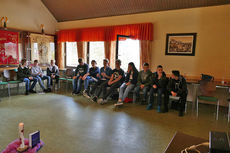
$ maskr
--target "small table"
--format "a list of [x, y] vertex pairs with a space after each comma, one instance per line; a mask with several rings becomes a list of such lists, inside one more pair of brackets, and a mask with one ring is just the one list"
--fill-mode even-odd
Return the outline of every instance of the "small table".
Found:
[[[176, 133], [173, 137], [171, 141], [166, 149], [165, 153], [181, 153], [181, 151], [188, 147], [192, 146], [193, 145], [197, 145], [201, 143], [208, 142], [208, 140], [202, 138], [196, 137], [179, 132], [176, 132]], [[207, 147], [201, 146], [197, 148], [201, 153], [207, 153], [209, 152], [209, 148]]]

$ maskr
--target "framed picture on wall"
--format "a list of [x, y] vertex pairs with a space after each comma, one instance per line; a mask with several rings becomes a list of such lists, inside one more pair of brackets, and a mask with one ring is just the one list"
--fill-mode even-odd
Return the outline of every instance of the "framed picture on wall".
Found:
[[195, 56], [196, 39], [197, 33], [170, 33], [172, 34], [167, 34], [166, 39], [166, 48], [165, 55], [171, 55], [188, 56]]

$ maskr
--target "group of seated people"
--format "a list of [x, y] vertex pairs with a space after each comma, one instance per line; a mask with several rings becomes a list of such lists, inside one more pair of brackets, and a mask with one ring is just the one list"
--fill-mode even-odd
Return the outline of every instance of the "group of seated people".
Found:
[[[173, 70], [170, 79], [166, 76], [161, 65], [157, 66], [156, 72], [152, 73], [147, 62], [143, 64], [143, 70], [139, 72], [132, 61], [128, 65], [128, 69], [126, 73], [122, 70], [121, 65], [121, 61], [118, 59], [115, 64], [115, 69], [112, 70], [109, 66], [109, 60], [104, 58], [103, 63], [103, 67], [99, 69], [97, 66], [97, 62], [94, 60], [91, 61], [92, 68], [89, 68], [88, 64], [84, 63], [83, 58], [78, 59], [79, 64], [76, 68], [75, 72], [73, 75], [73, 90], [72, 94], [75, 95], [80, 94], [81, 92], [82, 83], [84, 83], [83, 95], [91, 100], [100, 104], [104, 104], [107, 103], [110, 96], [115, 93], [119, 87], [119, 95], [117, 105], [122, 105], [128, 98], [130, 92], [133, 92], [133, 96], [132, 99], [133, 103], [140, 102], [143, 104], [148, 104], [146, 109], [149, 110], [153, 109], [154, 100], [154, 96], [157, 92], [157, 112], [168, 112], [168, 104], [170, 95], [179, 97], [178, 106], [179, 104], [179, 116], [183, 116], [184, 114], [185, 107], [187, 95], [187, 87], [185, 78], [182, 76], [178, 70]], [[17, 75], [18, 79], [26, 83], [26, 90], [25, 94], [27, 95], [30, 93], [37, 93], [33, 90], [37, 81], [44, 92], [51, 92], [51, 88], [55, 79], [57, 84], [59, 80], [59, 68], [55, 65], [55, 61], [51, 60], [50, 66], [47, 69], [47, 75], [44, 75], [42, 70], [39, 65], [38, 60], [34, 60], [33, 66], [29, 70], [26, 59], [22, 59], [21, 63], [19, 66]], [[42, 80], [47, 80], [47, 88], [45, 88]], [[142, 98], [140, 98], [140, 91], [144, 92]], [[164, 107], [162, 109], [162, 98], [164, 99], [163, 102]], [[90, 88], [90, 83], [92, 85]], [[109, 88], [107, 91], [107, 86]], [[29, 83], [32, 82], [32, 85]], [[100, 98], [101, 93], [102, 97]]]
[[[57, 66], [55, 65], [55, 61], [53, 60], [51, 60], [51, 64], [50, 65], [47, 69], [47, 75], [44, 75], [42, 69], [39, 65], [38, 60], [34, 60], [34, 63], [30, 70], [30, 68], [28, 66], [27, 60], [22, 58], [21, 63], [18, 68], [17, 77], [19, 81], [25, 82], [26, 86], [26, 90], [25, 95], [27, 95], [30, 93], [35, 93], [37, 92], [33, 90], [37, 82], [38, 82], [40, 86], [44, 92], [51, 92], [51, 87], [53, 84], [53, 80], [56, 79], [56, 83], [58, 83], [59, 79], [59, 70]], [[45, 88], [45, 87], [42, 80], [47, 80], [47, 88]], [[30, 84], [32, 81], [32, 85]]]
[[[173, 70], [170, 79], [166, 77], [166, 75], [161, 65], [157, 66], [156, 72], [152, 73], [150, 70], [148, 62], [143, 64], [143, 70], [139, 72], [136, 68], [133, 62], [128, 63], [128, 70], [126, 74], [121, 68], [121, 61], [118, 59], [115, 64], [115, 69], [112, 70], [109, 66], [109, 60], [104, 58], [103, 63], [103, 67], [99, 69], [97, 66], [97, 62], [94, 60], [91, 61], [92, 68], [89, 68], [88, 64], [84, 63], [83, 58], [78, 59], [79, 64], [76, 69], [73, 78], [73, 90], [72, 94], [80, 94], [82, 83], [84, 83], [83, 97], [84, 96], [91, 99], [91, 100], [100, 104], [104, 104], [107, 103], [109, 96], [113, 94], [119, 87], [119, 96], [118, 100], [117, 105], [122, 105], [125, 100], [127, 99], [130, 92], [133, 91], [133, 104], [139, 101], [143, 104], [148, 103], [147, 108], [145, 109], [149, 110], [153, 109], [154, 98], [154, 94], [157, 93], [157, 112], [168, 112], [168, 103], [170, 95], [179, 97], [178, 106], [179, 112], [179, 116], [183, 116], [184, 114], [185, 107], [187, 95], [188, 92], [185, 78], [182, 76], [178, 70]], [[162, 98], [164, 95], [164, 108], [161, 108], [162, 104]], [[143, 96], [144, 97], [140, 98], [140, 91], [143, 91]], [[93, 83], [91, 88], [88, 86]], [[102, 97], [100, 98], [101, 93], [102, 93]], [[109, 88], [107, 91], [107, 86]]]

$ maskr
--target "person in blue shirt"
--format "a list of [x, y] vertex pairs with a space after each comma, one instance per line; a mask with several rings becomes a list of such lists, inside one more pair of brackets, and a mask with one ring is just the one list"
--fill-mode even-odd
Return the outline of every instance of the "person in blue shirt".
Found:
[[81, 90], [82, 82], [86, 79], [84, 78], [83, 78], [85, 74], [87, 74], [89, 70], [88, 65], [89, 64], [84, 63], [82, 58], [79, 58], [78, 60], [79, 64], [76, 69], [75, 72], [74, 76], [73, 77], [73, 92], [71, 93], [75, 94], [79, 94]]
[[94, 82], [98, 82], [99, 78], [98, 76], [99, 72], [100, 72], [98, 67], [96, 66], [97, 64], [98, 63], [94, 60], [92, 60], [91, 63], [92, 67], [90, 68], [88, 73], [86, 73], [83, 77], [84, 83], [84, 87], [83, 96], [88, 97], [86, 98], [90, 98], [88, 94], [89, 83], [90, 84]]
[[[124, 80], [125, 76], [124, 77], [124, 72], [121, 68], [120, 65], [121, 67], [121, 62], [118, 58], [116, 61], [115, 68], [112, 73], [111, 77], [107, 84], [104, 84], [106, 85], [99, 87], [102, 89], [103, 93], [103, 97], [99, 99], [98, 99], [97, 103], [102, 105], [106, 103], [107, 103], [108, 98], [115, 90], [115, 89], [120, 87]], [[108, 87], [110, 87], [108, 91], [106, 91], [106, 87], [110, 86]], [[97, 96], [99, 96], [98, 94]]]
[[[100, 95], [102, 91], [103, 90], [99, 87], [102, 86], [105, 84], [107, 84], [112, 74], [112, 70], [109, 66], [109, 61], [108, 59], [104, 59], [103, 62], [104, 68], [103, 66], [100, 70], [100, 74], [97, 74], [98, 79], [99, 78], [98, 82], [96, 82], [96, 83], [92, 88], [90, 92], [90, 95], [93, 101], [94, 100], [96, 103], [97, 96], [95, 95]], [[95, 93], [96, 89], [98, 89], [97, 92], [96, 91]]]

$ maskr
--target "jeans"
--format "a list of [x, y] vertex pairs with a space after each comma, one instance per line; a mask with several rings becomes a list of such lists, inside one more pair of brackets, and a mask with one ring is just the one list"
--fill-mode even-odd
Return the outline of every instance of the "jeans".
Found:
[[[33, 89], [35, 86], [38, 80], [36, 80], [38, 79], [33, 77], [33, 78], [31, 81], [29, 78], [25, 78], [24, 77], [23, 82], [25, 82], [26, 86], [24, 87], [26, 87], [26, 91], [33, 90]], [[30, 82], [33, 81], [33, 83], [30, 88]]]
[[[178, 108], [179, 106], [179, 111], [184, 112], [185, 110], [185, 106], [187, 99], [187, 93], [183, 93], [179, 95], [176, 96], [180, 98], [179, 99], [178, 104], [179, 102]], [[170, 94], [171, 96], [171, 93]]]
[[157, 93], [157, 102], [158, 106], [161, 106], [162, 102], [162, 96], [164, 93], [164, 105], [167, 106], [168, 104], [169, 97], [167, 89], [163, 88], [159, 88], [155, 89], [152, 87], [150, 90], [149, 100], [149, 104], [153, 104], [154, 102], [154, 93]]
[[[105, 82], [108, 82], [108, 80], [97, 80], [99, 81], [94, 84], [96, 85], [93, 85], [91, 91], [90, 90], [90, 95], [96, 95], [95, 92], [98, 87], [98, 90], [100, 90], [100, 86], [101, 85]], [[102, 91], [100, 91], [99, 95], [101, 92]]]
[[53, 80], [55, 79], [57, 84], [58, 84], [59, 80], [59, 76], [57, 75], [55, 75], [55, 78], [51, 78], [53, 77], [49, 76], [51, 80], [50, 83], [50, 85], [53, 85]]
[[81, 76], [77, 76], [77, 78], [73, 80], [73, 92], [78, 93], [81, 91], [81, 88], [83, 80], [78, 78]]
[[[134, 89], [133, 98], [133, 103], [135, 103], [138, 96], [139, 98], [140, 96], [140, 90], [141, 90], [140, 86], [138, 86]], [[146, 101], [147, 99], [147, 95], [150, 88], [149, 86], [146, 86], [142, 89], [144, 94], [144, 99], [142, 100]]]
[[108, 81], [110, 80], [107, 80], [103, 81], [100, 85], [99, 87], [98, 85], [98, 89], [96, 95], [95, 93], [96, 97], [99, 97], [102, 91], [103, 97], [104, 97], [106, 93], [106, 88], [108, 85]]
[[41, 76], [43, 77], [39, 76], [34, 77], [37, 78], [40, 86], [44, 91], [45, 87], [42, 81], [43, 80], [47, 80], [47, 88], [50, 88], [50, 82], [51, 80], [49, 76]]
[[128, 97], [129, 92], [133, 89], [134, 89], [135, 85], [133, 84], [131, 84], [127, 86], [126, 83], [123, 83], [120, 87], [119, 95], [119, 99], [121, 99], [124, 103], [125, 98]]
[[115, 89], [120, 87], [121, 83], [119, 80], [118, 82], [116, 82], [111, 85], [110, 84], [110, 88], [106, 93], [106, 87], [102, 90], [105, 90], [103, 97], [103, 99], [107, 99], [115, 90]]
[[87, 90], [89, 86], [90, 82], [91, 83], [96, 81], [91, 78], [93, 77], [88, 76], [84, 81], [84, 90]]

